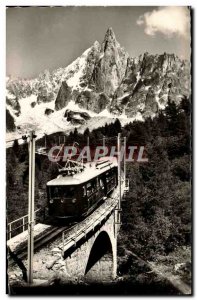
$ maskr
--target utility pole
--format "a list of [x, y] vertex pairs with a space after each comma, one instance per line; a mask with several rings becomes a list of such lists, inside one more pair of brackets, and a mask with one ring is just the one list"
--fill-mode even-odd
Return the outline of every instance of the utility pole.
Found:
[[126, 181], [126, 137], [124, 137], [124, 185]]
[[105, 147], [105, 136], [103, 136], [103, 147]]
[[87, 136], [87, 145], [89, 148], [89, 136]]
[[118, 233], [121, 222], [120, 214], [121, 212], [121, 133], [118, 133], [117, 142], [118, 163], [118, 192], [119, 190], [118, 197], [118, 203], [117, 207], [115, 211], [114, 218], [114, 226], [115, 244], [115, 250], [113, 264], [113, 278], [116, 278], [117, 276], [117, 241]]
[[29, 189], [28, 210], [28, 282], [29, 284], [33, 283], [33, 265], [34, 245], [34, 199], [35, 179], [35, 132], [31, 130], [29, 138]]
[[45, 150], [47, 148], [46, 137], [46, 132], [45, 135]]
[[121, 133], [118, 133], [118, 138], [117, 142], [118, 148], [118, 181], [119, 195], [118, 200], [119, 198], [118, 203], [118, 224], [120, 224], [120, 218], [121, 202]]

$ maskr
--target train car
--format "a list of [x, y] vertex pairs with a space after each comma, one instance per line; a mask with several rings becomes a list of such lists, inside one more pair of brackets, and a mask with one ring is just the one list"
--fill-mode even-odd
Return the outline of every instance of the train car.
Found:
[[85, 164], [85, 167], [82, 172], [70, 175], [63, 173], [56, 178], [52, 180], [47, 183], [48, 210], [50, 216], [57, 218], [78, 219], [78, 218], [86, 216], [94, 210], [100, 201], [102, 201], [105, 197], [111, 193], [118, 184], [118, 170], [116, 161], [104, 160], [100, 160], [94, 163], [89, 163]]

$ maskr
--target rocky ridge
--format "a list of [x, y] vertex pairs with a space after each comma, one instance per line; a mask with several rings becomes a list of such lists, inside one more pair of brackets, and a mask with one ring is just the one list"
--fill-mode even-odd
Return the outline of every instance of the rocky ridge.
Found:
[[[6, 96], [7, 108], [12, 117], [16, 120], [22, 113], [22, 100], [34, 96], [35, 101], [30, 103], [29, 111], [37, 109], [36, 107], [45, 105], [44, 116], [50, 116], [67, 107], [72, 100], [79, 108], [98, 114], [106, 111], [118, 117], [123, 116], [130, 118], [135, 118], [138, 114], [143, 118], [154, 115], [160, 109], [164, 109], [169, 98], [178, 104], [183, 96], [189, 97], [190, 93], [190, 66], [188, 61], [182, 60], [173, 54], [169, 54], [153, 55], [146, 53], [136, 58], [130, 58], [125, 49], [121, 47], [116, 38], [112, 28], [108, 28], [103, 41], [101, 44], [97, 41], [79, 57], [75, 61], [65, 68], [60, 68], [52, 72], [46, 71], [41, 74], [37, 78], [30, 80], [16, 80], [7, 78], [7, 94]], [[66, 111], [62, 111], [63, 118]]]

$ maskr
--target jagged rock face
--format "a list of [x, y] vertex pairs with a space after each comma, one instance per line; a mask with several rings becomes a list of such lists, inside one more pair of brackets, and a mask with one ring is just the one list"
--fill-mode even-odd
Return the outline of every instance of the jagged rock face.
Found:
[[102, 44], [100, 56], [95, 66], [93, 76], [93, 81], [98, 92], [104, 92], [107, 96], [112, 96], [119, 85], [120, 85], [121, 81], [125, 74], [127, 63], [128, 55], [123, 48], [121, 48], [119, 44], [116, 40], [113, 30], [109, 28], [105, 36], [104, 40]]
[[6, 131], [9, 132], [13, 131], [15, 130], [15, 126], [14, 119], [10, 113], [9, 110], [6, 109]]
[[189, 74], [190, 70], [188, 62], [182, 61], [176, 56], [174, 54], [152, 55], [145, 53], [143, 57], [141, 56], [137, 59], [129, 59], [125, 76], [114, 94], [113, 100], [110, 107], [110, 111], [114, 113], [120, 113], [124, 112], [127, 116], [132, 117], [139, 111], [146, 117], [165, 107], [169, 98], [169, 97], [178, 104], [180, 101], [182, 96], [189, 96], [190, 92], [190, 78]]
[[93, 91], [89, 91], [87, 90], [82, 92], [77, 96], [76, 100], [76, 104], [78, 104], [80, 108], [85, 108], [86, 110], [90, 110], [96, 113], [99, 113], [107, 107], [110, 102], [110, 100], [108, 96], [104, 93], [97, 93]]
[[37, 102], [38, 104], [47, 102], [51, 102], [54, 98], [54, 94], [53, 93], [43, 94], [44, 93], [40, 94], [37, 96]]
[[56, 99], [55, 105], [55, 109], [57, 110], [61, 109], [67, 105], [71, 99], [72, 94], [72, 90], [65, 81], [63, 81], [61, 86]]
[[[169, 98], [178, 104], [183, 96], [189, 96], [191, 91], [190, 82], [190, 66], [188, 62], [180, 59], [173, 54], [151, 55], [147, 53], [135, 58], [130, 57], [117, 41], [113, 31], [110, 27], [106, 33], [102, 43], [96, 42], [79, 57], [67, 67], [58, 69], [51, 72], [45, 71], [36, 78], [29, 80], [17, 80], [9, 79], [6, 84], [7, 90], [7, 108], [11, 111], [12, 115], [18, 117], [22, 110], [21, 98], [25, 98], [33, 95], [36, 105], [35, 109], [39, 110], [40, 104], [47, 102], [54, 102], [49, 106], [57, 111], [66, 107], [71, 100], [81, 108], [99, 113], [106, 109], [110, 112], [118, 116], [124, 114], [133, 119], [139, 112], [142, 117], [152, 116], [160, 109], [164, 109]], [[85, 119], [71, 120], [71, 122], [80, 124]], [[51, 111], [44, 111], [43, 114], [51, 113]], [[48, 104], [44, 107], [48, 108]]]
[[[110, 97], [112, 97], [115, 91], [120, 84], [125, 74], [127, 63], [128, 55], [123, 48], [121, 48], [115, 37], [114, 31], [110, 28], [107, 32], [104, 39], [102, 46], [96, 41], [86, 54], [86, 58], [83, 53], [82, 59], [84, 55], [84, 64], [81, 65], [81, 70], [79, 70], [80, 62], [78, 63], [76, 71], [78, 76], [75, 75], [67, 80], [67, 84], [71, 86], [74, 84], [74, 87], [72, 89], [72, 95], [69, 95], [71, 99], [75, 101], [79, 106], [93, 111], [98, 113], [107, 108], [110, 102]], [[58, 97], [56, 99], [56, 109], [60, 109], [64, 107], [64, 103], [68, 102], [63, 100], [58, 93]], [[74, 82], [75, 77], [78, 77], [79, 82], [77, 86]], [[65, 88], [63, 82], [60, 91]]]
[[12, 98], [6, 97], [6, 103], [8, 108], [11, 107], [13, 111], [14, 115], [19, 116], [21, 112], [20, 104], [19, 103], [17, 98], [11, 97]]

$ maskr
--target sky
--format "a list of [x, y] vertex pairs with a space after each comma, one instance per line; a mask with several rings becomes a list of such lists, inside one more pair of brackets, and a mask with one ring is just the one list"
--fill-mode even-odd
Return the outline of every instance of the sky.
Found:
[[26, 78], [33, 78], [46, 69], [53, 70], [59, 67], [65, 67], [78, 57], [88, 48], [93, 44], [95, 40], [102, 42], [105, 34], [108, 28], [112, 27], [118, 41], [125, 49], [131, 57], [135, 57], [147, 51], [152, 54], [173, 53], [184, 59], [190, 59], [190, 17], [188, 7], [143, 7], [132, 6], [128, 7], [19, 7], [8, 7], [6, 13], [6, 70], [7, 76]]

